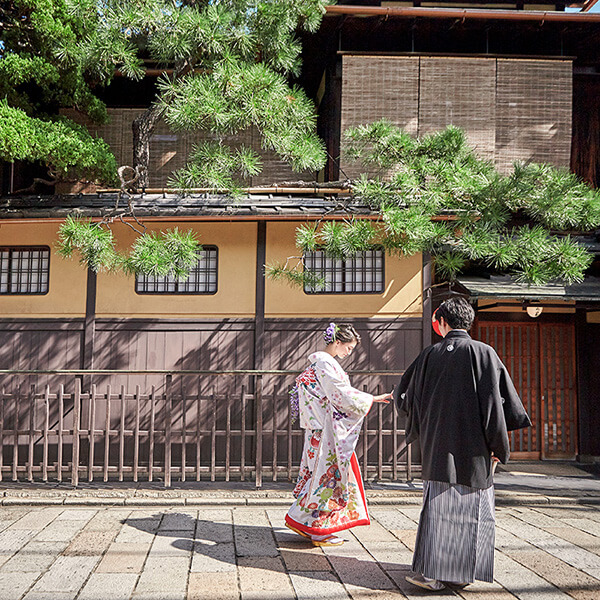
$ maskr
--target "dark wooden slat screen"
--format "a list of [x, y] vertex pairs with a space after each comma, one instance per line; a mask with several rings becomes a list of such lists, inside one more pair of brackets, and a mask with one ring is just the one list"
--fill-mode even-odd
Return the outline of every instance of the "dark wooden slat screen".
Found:
[[[164, 383], [159, 390], [152, 386], [147, 393], [137, 384], [131, 393], [121, 384], [116, 395], [110, 383], [104, 389], [93, 383], [88, 390], [82, 390], [80, 377], [68, 384], [69, 393], [64, 386], [19, 386], [17, 391], [2, 390], [0, 397], [0, 477], [17, 481], [23, 477], [30, 481], [62, 481], [66, 476], [75, 487], [83, 476], [89, 483], [99, 478], [105, 481], [155, 481], [160, 478], [168, 488], [174, 481], [231, 479], [238, 476], [241, 481], [251, 476], [260, 487], [265, 477], [275, 481], [282, 476], [290, 480], [297, 475], [304, 435], [298, 423], [290, 423], [289, 390], [290, 372], [275, 375], [262, 372], [242, 377], [246, 381], [230, 393], [210, 394], [197, 393], [203, 386], [198, 382], [195, 393], [188, 393], [172, 380], [181, 376], [176, 373], [162, 374]], [[399, 420], [395, 407], [376, 404], [365, 420], [358, 452], [365, 477], [389, 478], [412, 477], [411, 452], [406, 447], [403, 430], [397, 426]], [[370, 377], [390, 378], [389, 372], [374, 372]], [[379, 393], [387, 386], [378, 385], [375, 390]], [[266, 381], [271, 392], [265, 394]], [[88, 381], [95, 376], [85, 374]]]

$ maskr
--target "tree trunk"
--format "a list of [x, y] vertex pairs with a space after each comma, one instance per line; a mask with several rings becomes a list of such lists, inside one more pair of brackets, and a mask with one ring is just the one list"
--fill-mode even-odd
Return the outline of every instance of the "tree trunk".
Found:
[[156, 125], [162, 116], [164, 109], [157, 105], [152, 105], [143, 113], [135, 119], [132, 124], [133, 138], [133, 167], [139, 171], [140, 175], [138, 183], [138, 187], [143, 189], [149, 186], [149, 175], [150, 139]]

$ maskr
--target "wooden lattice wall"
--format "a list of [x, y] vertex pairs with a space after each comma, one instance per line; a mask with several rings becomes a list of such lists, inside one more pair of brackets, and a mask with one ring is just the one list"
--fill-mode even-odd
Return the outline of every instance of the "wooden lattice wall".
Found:
[[[157, 125], [150, 142], [150, 154], [149, 175], [151, 188], [161, 188], [166, 186], [172, 172], [184, 166], [188, 156], [194, 145], [202, 141], [216, 138], [207, 132], [173, 132], [162, 119]], [[133, 158], [133, 145], [132, 122], [141, 113], [143, 109], [121, 108], [108, 108], [109, 119], [107, 123], [101, 126], [94, 125], [81, 114], [74, 110], [66, 110], [61, 113], [77, 122], [85, 125], [93, 135], [103, 138], [110, 145], [119, 165], [131, 165]], [[268, 185], [289, 181], [315, 181], [314, 172], [294, 172], [289, 165], [278, 157], [274, 152], [262, 149], [260, 136], [257, 130], [249, 129], [236, 135], [222, 136], [224, 142], [234, 147], [246, 146], [251, 148], [261, 156], [263, 169], [258, 176], [248, 178], [244, 183], [249, 186]], [[84, 191], [93, 191], [92, 187], [79, 184], [66, 186], [59, 191], [65, 193]]]

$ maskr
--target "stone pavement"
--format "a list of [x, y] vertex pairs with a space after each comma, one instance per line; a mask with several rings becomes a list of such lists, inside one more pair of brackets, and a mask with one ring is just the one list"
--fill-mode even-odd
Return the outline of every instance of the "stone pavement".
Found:
[[[406, 584], [420, 507], [415, 503], [371, 505], [372, 525], [344, 532], [345, 543], [342, 547], [316, 548], [282, 526], [286, 506], [262, 504], [250, 506], [103, 506], [27, 505], [0, 506], [0, 599], [5, 600], [320, 600], [379, 600], [420, 598], [428, 594]], [[497, 508], [496, 581], [492, 584], [477, 583], [460, 592], [445, 591], [434, 595], [472, 600], [558, 600], [562, 599], [595, 600], [600, 599], [600, 508], [594, 505], [550, 501], [545, 505], [504, 505]]]

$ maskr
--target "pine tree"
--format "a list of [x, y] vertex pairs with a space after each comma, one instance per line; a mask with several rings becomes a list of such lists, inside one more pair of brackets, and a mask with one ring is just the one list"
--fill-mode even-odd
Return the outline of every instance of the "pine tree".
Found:
[[118, 181], [116, 161], [107, 144], [91, 137], [87, 130], [64, 118], [58, 117], [59, 108], [76, 107], [95, 122], [102, 123], [106, 118], [106, 108], [93, 92], [95, 84], [106, 83], [111, 77], [94, 77], [76, 56], [78, 48], [91, 33], [95, 24], [70, 11], [65, 0], [13, 0], [0, 3], [0, 160], [11, 162], [18, 160], [43, 164], [48, 170], [47, 178], [41, 178], [37, 181], [50, 186], [61, 180], [87, 179], [107, 184], [114, 184]]
[[[2, 4], [2, 35], [0, 43], [0, 117], [0, 159], [41, 162], [49, 168], [50, 185], [60, 179], [83, 177], [111, 185], [120, 177], [123, 193], [148, 186], [149, 139], [158, 121], [163, 117], [173, 130], [210, 130], [217, 138], [195, 147], [186, 166], [173, 174], [170, 182], [177, 188], [205, 187], [228, 191], [232, 197], [240, 193], [238, 178], [260, 173], [260, 158], [249, 148], [230, 149], [221, 138], [252, 126], [259, 130], [264, 148], [274, 151], [298, 170], [321, 168], [325, 161], [324, 145], [316, 134], [315, 108], [301, 89], [287, 83], [290, 76], [299, 74], [301, 49], [297, 31], [316, 31], [329, 0], [115, 0], [16, 0]], [[197, 243], [187, 234], [176, 231], [163, 233], [157, 239], [134, 225], [140, 236], [130, 256], [124, 258], [114, 248], [109, 218], [97, 224], [70, 218], [61, 228], [58, 249], [66, 257], [78, 252], [85, 264], [96, 270], [103, 268], [183, 276], [196, 259]], [[164, 68], [157, 94], [146, 111], [132, 123], [134, 166], [118, 166], [106, 143], [92, 138], [83, 128], [56, 114], [61, 107], [75, 107], [99, 123], [106, 119], [106, 107], [94, 94], [95, 86], [109, 85], [116, 71], [135, 81], [144, 78], [147, 64]], [[124, 182], [131, 169], [134, 175], [129, 186]], [[136, 217], [129, 199], [129, 215]]]
[[[469, 265], [480, 264], [489, 269], [512, 274], [520, 283], [541, 284], [551, 281], [580, 282], [593, 257], [572, 235], [600, 228], [600, 193], [580, 181], [568, 170], [540, 164], [516, 164], [509, 175], [501, 175], [491, 162], [480, 159], [468, 145], [463, 130], [453, 127], [417, 140], [387, 121], [379, 122], [354, 128], [346, 132], [347, 153], [361, 162], [372, 176], [363, 175], [351, 184], [353, 202], [367, 204], [377, 216], [377, 220], [367, 222], [350, 217], [344, 222], [324, 222], [319, 225], [301, 226], [297, 231], [297, 245], [302, 252], [322, 248], [328, 255], [336, 258], [349, 256], [374, 245], [382, 246], [392, 255], [406, 256], [419, 252], [431, 252], [438, 277], [451, 280]], [[301, 257], [296, 265], [271, 265], [267, 270], [273, 278], [286, 278], [292, 284], [302, 283], [305, 271]]]

